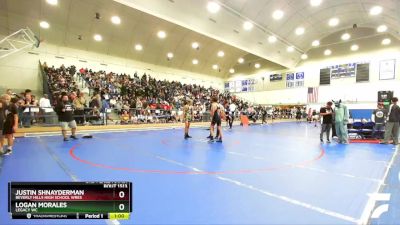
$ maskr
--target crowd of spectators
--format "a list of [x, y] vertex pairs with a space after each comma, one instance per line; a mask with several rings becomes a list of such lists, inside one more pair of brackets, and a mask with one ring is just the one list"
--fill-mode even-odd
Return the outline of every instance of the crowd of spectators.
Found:
[[[65, 92], [70, 93], [70, 98], [78, 110], [74, 113], [81, 118], [78, 124], [84, 123], [82, 115], [89, 113], [91, 118], [97, 118], [104, 117], [104, 113], [114, 111], [120, 116], [120, 123], [157, 122], [161, 119], [168, 121], [181, 121], [182, 111], [185, 99], [191, 99], [194, 103], [194, 119], [200, 121], [204, 120], [211, 103], [211, 96], [218, 96], [221, 105], [226, 106], [231, 103], [237, 104], [237, 111], [244, 111], [248, 109], [250, 104], [232, 95], [228, 92], [222, 92], [211, 87], [207, 88], [194, 84], [185, 84], [176, 81], [158, 80], [152, 77], [148, 74], [144, 74], [140, 76], [136, 73], [132, 75], [101, 71], [95, 71], [85, 68], [81, 68], [78, 72], [74, 66], [66, 67], [63, 64], [60, 68], [50, 67], [44, 64], [44, 70], [48, 77], [48, 81], [50, 93], [53, 97], [53, 105], [57, 104], [58, 97], [60, 93]], [[84, 82], [84, 88], [90, 93], [87, 97], [78, 86], [80, 82]], [[86, 112], [85, 108], [90, 108], [90, 112]]]
[[269, 108], [251, 104], [227, 92], [222, 92], [211, 87], [207, 88], [196, 84], [184, 84], [177, 81], [157, 80], [147, 73], [140, 76], [136, 73], [132, 75], [101, 71], [95, 71], [84, 68], [77, 70], [75, 66], [66, 67], [62, 65], [57, 68], [53, 66], [49, 67], [44, 63], [43, 68], [46, 75], [49, 92], [38, 100], [29, 89], [19, 94], [12, 93], [9, 89], [8, 94], [15, 97], [19, 115], [21, 119], [20, 126], [28, 127], [36, 123], [45, 123], [52, 124], [56, 123], [56, 114], [53, 109], [57, 104], [62, 93], [68, 93], [70, 100], [74, 107], [74, 114], [77, 124], [103, 124], [109, 121], [122, 124], [156, 122], [175, 122], [182, 121], [184, 100], [191, 99], [193, 103], [194, 121], [208, 121], [212, 96], [218, 96], [219, 103], [228, 109], [231, 104], [237, 105], [235, 116], [238, 117], [241, 113], [249, 116], [250, 120], [255, 121], [268, 117], [273, 118], [294, 118], [298, 110], [305, 116], [305, 109], [299, 107], [287, 108], [273, 107]]

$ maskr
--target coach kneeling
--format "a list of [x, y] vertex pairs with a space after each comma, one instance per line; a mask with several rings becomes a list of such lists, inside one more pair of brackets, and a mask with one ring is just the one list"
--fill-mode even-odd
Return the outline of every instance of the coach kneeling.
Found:
[[61, 97], [61, 101], [57, 105], [56, 110], [58, 114], [58, 117], [62, 131], [62, 134], [64, 138], [64, 141], [68, 141], [67, 135], [67, 131], [68, 127], [71, 128], [71, 131], [72, 135], [70, 136], [73, 140], [78, 138], [75, 136], [76, 130], [76, 126], [77, 128], [76, 122], [73, 117], [73, 106], [69, 100], [68, 94], [64, 93], [63, 93]]

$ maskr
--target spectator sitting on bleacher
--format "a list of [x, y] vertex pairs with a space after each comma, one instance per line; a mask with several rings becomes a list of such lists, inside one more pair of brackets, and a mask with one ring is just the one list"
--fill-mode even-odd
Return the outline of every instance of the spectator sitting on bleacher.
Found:
[[130, 122], [130, 117], [129, 113], [125, 110], [123, 110], [121, 116], [120, 115], [121, 123], [122, 124], [129, 124]]
[[32, 97], [32, 95], [31, 90], [27, 89], [24, 94], [23, 104], [21, 106], [23, 111], [22, 118], [22, 122], [23, 126], [28, 128], [32, 125], [33, 109], [32, 107], [37, 106], [36, 103]]
[[39, 104], [43, 117], [45, 123], [47, 124], [51, 124], [51, 121], [53, 121], [51, 117], [53, 112], [54, 112], [47, 94], [43, 94], [45, 95], [39, 100]]
[[[247, 109], [248, 103], [235, 97], [228, 92], [224, 92], [211, 88], [207, 88], [194, 84], [184, 84], [175, 81], [157, 80], [149, 75], [144, 73], [140, 78], [136, 72], [133, 77], [126, 74], [118, 74], [110, 72], [100, 71], [96, 72], [85, 68], [79, 70], [78, 76], [85, 81], [88, 89], [96, 95], [99, 93], [110, 103], [110, 107], [114, 108], [118, 114], [121, 113], [122, 105], [127, 106], [132, 109], [131, 113], [139, 116], [142, 121], [144, 116], [154, 116], [154, 111], [149, 112], [144, 111], [150, 103], [154, 109], [165, 109], [166, 102], [170, 107], [169, 109], [173, 108], [177, 109], [177, 115], [181, 117], [179, 110], [183, 105], [183, 100], [187, 97], [193, 99], [209, 109], [211, 96], [218, 96], [222, 105], [224, 105], [228, 102], [231, 101], [237, 105], [239, 111]], [[77, 85], [75, 83], [74, 77], [76, 70], [72, 67], [67, 67], [63, 66], [57, 69], [54, 66], [45, 68], [48, 78], [50, 90], [55, 93], [65, 90], [69, 92], [78, 91]], [[103, 107], [99, 104], [92, 105], [100, 109]]]
[[86, 111], [84, 111], [86, 104], [86, 100], [83, 92], [79, 92], [78, 96], [73, 99], [73, 103], [75, 107], [74, 116], [75, 114], [75, 119], [77, 123], [77, 124], [81, 125], [85, 123], [84, 112]]

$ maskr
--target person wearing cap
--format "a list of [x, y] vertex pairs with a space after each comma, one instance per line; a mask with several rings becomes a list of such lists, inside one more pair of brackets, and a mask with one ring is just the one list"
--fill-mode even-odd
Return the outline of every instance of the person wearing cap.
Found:
[[321, 108], [320, 110], [320, 114], [322, 118], [321, 124], [320, 139], [321, 143], [323, 143], [323, 137], [324, 133], [326, 133], [327, 143], [331, 143], [330, 138], [330, 132], [332, 128], [333, 118], [333, 112], [332, 107], [333, 103], [329, 101], [330, 102], [327, 102], [326, 106]]
[[[384, 107], [383, 103], [381, 102], [379, 102], [377, 106], [377, 109], [374, 110], [371, 117], [371, 121], [375, 123], [375, 125], [373, 131], [373, 136], [376, 137], [378, 136], [377, 132], [384, 131], [385, 126], [385, 122], [387, 115], [387, 111]], [[382, 135], [379, 135], [379, 138], [383, 138]]]
[[386, 121], [386, 126], [384, 138], [383, 142], [380, 143], [383, 144], [387, 144], [389, 143], [389, 139], [392, 138], [393, 139], [393, 143], [394, 145], [398, 145], [399, 126], [400, 118], [400, 107], [397, 105], [398, 99], [397, 97], [393, 97], [391, 101], [392, 103], [389, 108], [388, 113], [388, 115]]

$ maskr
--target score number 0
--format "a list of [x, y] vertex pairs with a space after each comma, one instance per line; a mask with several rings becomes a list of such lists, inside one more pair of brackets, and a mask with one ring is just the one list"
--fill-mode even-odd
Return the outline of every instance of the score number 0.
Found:
[[[124, 191], [120, 191], [119, 194], [119, 196], [122, 200], [125, 196], [125, 192]], [[121, 203], [120, 205], [119, 203], [119, 210], [122, 211], [125, 209], [125, 205]]]

